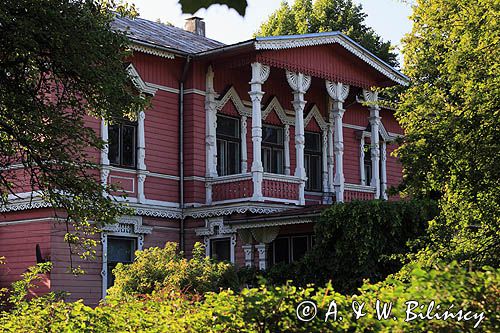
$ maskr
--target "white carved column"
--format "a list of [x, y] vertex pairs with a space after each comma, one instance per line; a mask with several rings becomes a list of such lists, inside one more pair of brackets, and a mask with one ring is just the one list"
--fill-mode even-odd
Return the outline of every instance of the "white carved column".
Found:
[[241, 120], [241, 134], [240, 132], [241, 140], [241, 173], [246, 173], [248, 168], [247, 159], [247, 140], [246, 142], [247, 136], [247, 117], [242, 115]]
[[139, 203], [144, 203], [146, 199], [145, 196], [144, 190], [144, 186], [146, 178], [146, 175], [144, 174], [138, 174], [137, 178], [138, 186], [138, 195], [137, 199]]
[[137, 154], [137, 166], [138, 170], [146, 170], [145, 159], [145, 112], [141, 110], [138, 114], [138, 131]]
[[382, 199], [387, 200], [388, 196], [387, 195], [387, 178], [386, 163], [387, 159], [386, 152], [386, 142], [384, 141], [382, 142], [381, 157], [381, 195]]
[[138, 168], [137, 181], [138, 184], [137, 189], [137, 199], [139, 203], [144, 203], [145, 201], [144, 184], [146, 179], [145, 170], [146, 172], [145, 155], [145, 112], [141, 110], [138, 115], [138, 131], [137, 154], [137, 170]]
[[344, 192], [345, 180], [343, 170], [343, 153], [344, 149], [343, 140], [343, 130], [342, 119], [345, 111], [343, 108], [343, 103], [347, 97], [349, 92], [349, 86], [340, 82], [336, 83], [326, 80], [326, 88], [329, 95], [332, 99], [332, 112], [334, 123], [334, 144], [333, 144], [335, 160], [335, 172], [334, 183], [336, 198], [337, 202], [344, 202]]
[[217, 112], [216, 108], [215, 93], [213, 81], [214, 81], [214, 72], [211, 66], [207, 69], [206, 78], [205, 110], [206, 114], [206, 177], [217, 177], [217, 162], [216, 155], [217, 157], [216, 134]]
[[287, 124], [285, 124], [284, 143], [284, 147], [285, 163], [284, 167], [285, 171], [285, 175], [290, 175], [290, 126]]
[[304, 124], [304, 110], [306, 103], [303, 96], [310, 86], [311, 82], [311, 77], [300, 73], [286, 71], [286, 77], [289, 84], [293, 91], [294, 99], [292, 103], [295, 111], [295, 135], [296, 157], [296, 163], [295, 176], [302, 180], [299, 190], [299, 205], [305, 205], [305, 190], [306, 174], [304, 164], [304, 149], [305, 145]]
[[373, 91], [363, 90], [363, 94], [365, 101], [369, 103], [370, 115], [369, 119], [371, 126], [371, 150], [372, 172], [372, 179], [370, 185], [376, 187], [375, 199], [380, 199], [380, 173], [379, 166], [380, 158], [379, 135], [379, 125], [380, 123], [379, 108], [377, 104], [378, 98], [378, 93]]
[[[108, 130], [108, 125], [106, 121], [102, 118], [100, 127], [101, 133], [101, 139], [105, 142], [102, 150], [101, 151], [101, 184], [105, 186], [108, 182], [109, 172], [110, 174], [109, 166], [110, 164], [108, 155], [109, 151], [109, 146], [108, 139], [109, 141]], [[105, 196], [107, 192], [103, 191], [103, 195]]]
[[253, 254], [254, 250], [253, 249], [253, 245], [251, 244], [246, 244], [242, 246], [242, 248], [244, 252], [245, 262], [245, 266], [248, 267], [253, 267], [253, 258], [254, 260]]
[[328, 175], [328, 129], [327, 129], [322, 132], [322, 168], [323, 172], [322, 176], [323, 192], [329, 192]]
[[256, 248], [258, 252], [259, 258], [259, 269], [262, 270], [266, 270], [268, 267], [268, 262], [267, 258], [268, 254], [268, 247], [269, 245], [265, 243], [260, 243], [256, 245]]
[[257, 201], [263, 201], [262, 187], [263, 175], [263, 168], [261, 154], [262, 130], [262, 118], [261, 103], [264, 93], [262, 90], [262, 85], [268, 78], [270, 70], [270, 67], [257, 62], [251, 64], [252, 71], [251, 90], [249, 93], [252, 103], [252, 132], [253, 154], [253, 160], [251, 169], [253, 182], [253, 188], [254, 188], [252, 200]]
[[360, 171], [361, 185], [366, 185], [365, 164], [364, 160], [365, 158], [365, 154], [364, 149], [365, 143], [363, 135], [361, 135], [360, 144], [360, 158], [359, 163], [360, 167]]
[[333, 122], [333, 117], [331, 116], [330, 122], [329, 122], [327, 130], [328, 142], [328, 188], [329, 186], [328, 192], [334, 192], [334, 158], [333, 137], [333, 130], [332, 126]]

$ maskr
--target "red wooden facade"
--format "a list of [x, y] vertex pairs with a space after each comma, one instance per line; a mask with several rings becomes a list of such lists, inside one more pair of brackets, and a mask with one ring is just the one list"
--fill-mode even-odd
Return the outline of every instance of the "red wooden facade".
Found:
[[[117, 225], [104, 230], [98, 237], [104, 242], [97, 250], [98, 261], [76, 261], [87, 271], [86, 275], [75, 277], [68, 273], [69, 253], [63, 240], [65, 228], [48, 205], [41, 201], [13, 200], [11, 204], [2, 208], [3, 214], [0, 218], [0, 256], [6, 256], [6, 264], [0, 267], [0, 288], [20, 277], [27, 267], [36, 263], [35, 246], [39, 245], [43, 258], [54, 262], [54, 267], [39, 291], [62, 290], [69, 292], [71, 300], [82, 298], [89, 304], [96, 304], [105, 292], [107, 272], [107, 247], [111, 238], [136, 239], [136, 248], [162, 245], [168, 241], [181, 242], [188, 256], [196, 241], [206, 242], [208, 255], [213, 253], [215, 241], [228, 242], [228, 258], [238, 265], [254, 265], [264, 269], [273, 263], [282, 249], [276, 248], [272, 240], [287, 237], [290, 247], [313, 232], [311, 218], [301, 218], [300, 212], [306, 205], [333, 204], [337, 201], [366, 200], [374, 199], [378, 189], [380, 198], [388, 199], [382, 190], [398, 185], [402, 176], [401, 166], [392, 154], [396, 147], [394, 140], [403, 133], [390, 109], [372, 110], [361, 102], [363, 93], [375, 86], [383, 87], [402, 83], [406, 77], [365, 52], [361, 47], [340, 34], [328, 34], [287, 38], [256, 39], [233, 46], [217, 47], [193, 54], [171, 48], [137, 45], [131, 59], [133, 80], [139, 90], [151, 96], [151, 107], [144, 112], [143, 127], [144, 148], [143, 169], [114, 167], [97, 151], [94, 157], [105, 165], [101, 180], [121, 186], [136, 214], [119, 220]], [[260, 104], [261, 125], [281, 129], [284, 142], [281, 147], [284, 169], [279, 173], [255, 170], [254, 147], [257, 134], [253, 128], [256, 103], [248, 93], [257, 89], [248, 83], [255, 79], [252, 68], [256, 62], [269, 73], [259, 86], [263, 94]], [[219, 156], [213, 152], [218, 129], [211, 133], [210, 112], [215, 116], [228, 116], [239, 121], [239, 151], [246, 149], [246, 154], [239, 157], [240, 172], [228, 175], [212, 174], [216, 167], [211, 165]], [[303, 158], [297, 140], [305, 132], [320, 135], [321, 161], [320, 190], [304, 190], [306, 180], [296, 175]], [[343, 115], [340, 125], [343, 131], [342, 150], [343, 175], [342, 186], [333, 183], [338, 167], [334, 161], [338, 155], [335, 134], [333, 98], [324, 85], [326, 81], [349, 85], [348, 94], [342, 99]], [[366, 184], [367, 174], [363, 176], [362, 141], [373, 146], [372, 121], [375, 112], [378, 116], [380, 139], [380, 178], [376, 184]], [[311, 79], [305, 92], [294, 91], [287, 81], [287, 74], [296, 77], [300, 72]], [[306, 102], [303, 111], [303, 129], [296, 128], [297, 107], [291, 102], [300, 93]], [[107, 137], [108, 128], [97, 119], [89, 119], [88, 123], [100, 136]], [[183, 105], [183, 146], [180, 147], [180, 93]], [[231, 220], [253, 217], [248, 223], [231, 224]], [[297, 214], [279, 219], [279, 213], [296, 210]], [[20, 185], [19, 193], [29, 192], [28, 187]], [[272, 220], [266, 221], [267, 214], [277, 215]], [[183, 166], [178, 157], [183, 154]], [[192, 36], [203, 41], [203, 36]], [[339, 189], [344, 197], [339, 200]], [[183, 68], [187, 71], [183, 80]]]

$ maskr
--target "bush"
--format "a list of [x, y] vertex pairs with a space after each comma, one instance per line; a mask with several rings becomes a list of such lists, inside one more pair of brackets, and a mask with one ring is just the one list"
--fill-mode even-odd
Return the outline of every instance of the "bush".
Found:
[[317, 285], [325, 285], [330, 279], [335, 289], [341, 292], [353, 292], [362, 285], [364, 279], [369, 279], [373, 282], [381, 281], [390, 274], [397, 272], [403, 266], [403, 260], [408, 252], [418, 250], [412, 245], [422, 243], [425, 237], [427, 224], [437, 213], [437, 208], [434, 202], [417, 200], [390, 202], [392, 201], [373, 200], [375, 201], [355, 201], [347, 203], [333, 205], [324, 211], [315, 227], [316, 240], [313, 249], [301, 260], [285, 267], [279, 266], [271, 269], [267, 275], [273, 283], [282, 283], [291, 279], [301, 286], [311, 282]]
[[[317, 289], [311, 287], [299, 288], [290, 285], [245, 289], [238, 294], [231, 290], [224, 290], [217, 293], [207, 293], [203, 299], [194, 300], [177, 292], [156, 294], [128, 300], [113, 300], [94, 309], [77, 302], [73, 303], [56, 302], [50, 303], [34, 300], [21, 306], [10, 313], [0, 314], [0, 326], [6, 332], [180, 332], [336, 332], [340, 331], [359, 332], [455, 332], [474, 331], [474, 325], [480, 320], [435, 319], [406, 321], [406, 302], [412, 300], [426, 305], [433, 301], [442, 308], [440, 312], [454, 305], [452, 312], [456, 313], [459, 309], [485, 314], [476, 331], [487, 332], [500, 332], [500, 307], [498, 301], [500, 269], [487, 268], [482, 271], [468, 272], [454, 263], [448, 266], [426, 272], [419, 267], [414, 267], [410, 281], [405, 283], [391, 278], [376, 284], [365, 283], [356, 296], [343, 295], [333, 291], [331, 285]], [[296, 312], [297, 306], [306, 299], [317, 303], [318, 313], [315, 319], [308, 322], [298, 321]], [[377, 320], [375, 306], [377, 300], [393, 303], [391, 315], [388, 319]], [[365, 303], [363, 310], [366, 315], [358, 319], [353, 318], [352, 302]], [[340, 319], [334, 321], [332, 315], [325, 323], [325, 315], [332, 301], [336, 303]], [[426, 308], [419, 311], [425, 314]]]
[[198, 293], [202, 294], [209, 291], [217, 291], [221, 288], [233, 288], [238, 289], [238, 281], [234, 267], [230, 263], [216, 262], [205, 256], [204, 246], [199, 243], [195, 243], [192, 260], [184, 258], [182, 253], [177, 251], [177, 243], [167, 242], [164, 248], [152, 247], [135, 253], [135, 261], [131, 264], [118, 264], [113, 271], [115, 278], [114, 286], [109, 289], [107, 294], [112, 298], [120, 298], [128, 295], [149, 294], [163, 290], [170, 291], [181, 291], [185, 293]]

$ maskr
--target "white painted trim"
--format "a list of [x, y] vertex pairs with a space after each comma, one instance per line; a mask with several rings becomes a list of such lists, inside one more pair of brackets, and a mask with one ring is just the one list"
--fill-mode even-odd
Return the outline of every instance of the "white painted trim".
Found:
[[319, 108], [315, 105], [314, 105], [305, 118], [304, 123], [304, 127], [307, 127], [311, 120], [314, 118], [316, 121], [321, 130], [324, 131], [327, 129], [328, 124], [324, 119], [320, 112]]
[[145, 82], [146, 86], [151, 87], [149, 88], [160, 90], [171, 93], [178, 94], [180, 93], [179, 89], [171, 87], [161, 85], [149, 82]]
[[132, 50], [141, 52], [147, 54], [153, 55], [164, 58], [171, 59], [175, 59], [175, 55], [173, 53], [157, 49], [157, 48], [150, 47], [137, 43], [132, 42], [130, 46]]
[[285, 182], [299, 184], [303, 181], [299, 178], [300, 177], [289, 175], [277, 174], [264, 172], [263, 174], [263, 178], [268, 180], [272, 180]]
[[345, 189], [357, 192], [374, 193], [376, 193], [376, 189], [374, 186], [358, 185], [360, 184], [345, 183]]
[[197, 94], [203, 96], [207, 95], [205, 94], [207, 93], [203, 91], [198, 89], [187, 89], [184, 91], [184, 95], [191, 94]]
[[135, 87], [139, 92], [154, 96], [157, 90], [156, 88], [146, 85], [144, 81], [142, 79], [140, 75], [133, 64], [132, 63], [128, 65], [126, 69], [130, 78], [132, 82]]
[[206, 180], [206, 178], [205, 177], [197, 176], [186, 176], [188, 177], [184, 177], [185, 181], [196, 181], [205, 182]]
[[[163, 179], [179, 181], [180, 179], [180, 177], [166, 174], [158, 173], [148, 171], [145, 173], [148, 177], [159, 178]], [[185, 180], [187, 178], [186, 176]]]
[[294, 125], [294, 117], [291, 117], [286, 114], [285, 110], [282, 106], [277, 98], [278, 97], [273, 97], [264, 110], [262, 110], [262, 119], [265, 120], [272, 111], [275, 111], [282, 124], [287, 125]]
[[252, 222], [241, 224], [235, 224], [231, 226], [235, 230], [243, 229], [247, 229], [263, 227], [267, 227], [298, 224], [310, 223], [314, 223], [313, 219], [309, 217], [305, 218], [297, 217], [298, 218], [291, 219], [287, 219], [268, 221], [259, 222], [251, 223]]
[[[137, 239], [137, 250], [142, 250], [144, 242], [144, 235], [152, 232], [153, 228], [151, 227], [142, 225], [142, 217], [138, 216], [124, 216], [117, 219], [117, 223], [106, 225], [102, 228], [101, 236], [102, 252], [102, 268], [101, 272], [102, 282], [102, 298], [106, 298], [107, 288], [107, 279], [108, 275], [107, 260], [107, 245], [108, 236], [127, 237]], [[132, 230], [128, 226], [131, 226]]]

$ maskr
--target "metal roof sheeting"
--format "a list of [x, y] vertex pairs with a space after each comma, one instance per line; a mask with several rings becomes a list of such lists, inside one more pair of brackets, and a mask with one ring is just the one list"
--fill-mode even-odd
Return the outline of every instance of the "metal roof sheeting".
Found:
[[112, 28], [115, 30], [126, 32], [128, 37], [134, 41], [160, 47], [179, 51], [182, 53], [197, 53], [206, 51], [224, 46], [224, 44], [206, 37], [192, 33], [176, 27], [154, 22], [139, 18], [134, 19], [117, 16], [112, 24]]

